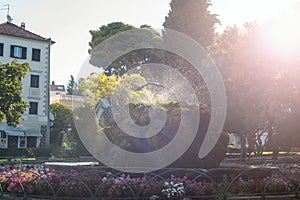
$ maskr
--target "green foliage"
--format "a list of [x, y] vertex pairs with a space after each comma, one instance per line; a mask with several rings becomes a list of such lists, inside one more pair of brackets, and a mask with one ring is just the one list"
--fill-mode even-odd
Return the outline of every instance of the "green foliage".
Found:
[[[172, 33], [170, 38], [168, 30], [172, 30], [177, 31], [186, 35], [190, 37], [200, 44], [204, 49], [209, 47], [213, 43], [214, 35], [214, 27], [219, 21], [215, 15], [210, 13], [208, 9], [210, 5], [210, 1], [204, 0], [188, 0], [184, 1], [178, 0], [172, 0], [170, 4], [171, 8], [168, 15], [165, 19], [165, 21], [163, 25], [165, 29], [163, 33], [163, 39], [164, 45], [175, 45], [173, 44], [179, 41], [173, 41]], [[200, 102], [210, 106], [210, 99], [208, 90], [206, 85], [200, 73], [196, 69], [193, 65], [183, 58], [177, 55], [175, 55], [169, 52], [164, 52], [164, 61], [167, 66], [170, 66], [178, 71], [185, 76], [189, 83], [193, 88]], [[203, 49], [203, 57], [206, 53]], [[212, 61], [207, 60], [209, 64]]]
[[62, 142], [63, 134], [65, 134], [68, 128], [72, 129], [71, 133], [68, 137], [67, 146], [72, 147], [71, 150], [70, 154], [83, 155], [88, 155], [88, 153], [81, 141], [74, 123], [73, 112], [70, 108], [58, 103], [55, 103], [50, 105], [50, 112], [54, 114], [55, 119], [50, 131], [51, 135], [50, 140], [52, 145], [55, 149], [53, 149], [53, 151], [57, 150], [57, 147], [59, 148], [63, 145]]
[[[117, 124], [105, 128], [104, 132], [108, 138], [121, 148], [127, 151], [143, 153], [157, 150], [168, 144], [176, 135], [181, 121], [181, 111], [184, 110], [187, 112], [193, 113], [198, 108], [193, 106], [187, 105], [183, 106], [172, 102], [168, 104], [164, 104], [156, 108], [150, 105], [138, 104], [129, 104], [129, 110], [131, 119], [126, 118], [119, 122], [121, 123], [125, 123], [129, 120], [133, 120], [138, 126], [145, 126], [151, 122], [149, 115], [150, 110], [155, 109], [162, 109], [167, 113], [167, 118], [163, 128], [154, 136], [143, 140], [134, 138], [125, 133], [119, 128]], [[211, 168], [219, 166], [220, 162], [225, 158], [228, 142], [228, 135], [225, 133], [222, 134], [217, 143], [209, 154], [205, 158], [200, 160], [198, 156], [199, 151], [208, 127], [210, 119], [210, 115], [209, 112], [205, 106], [200, 106], [201, 118], [197, 134], [193, 142], [186, 152], [176, 161], [168, 167], [183, 168]]]
[[98, 79], [94, 80], [97, 81], [96, 98], [99, 102], [99, 100], [104, 98], [106, 99], [110, 99], [115, 89], [116, 85], [116, 83], [118, 79], [116, 76], [112, 75], [113, 76], [108, 76], [103, 73], [98, 76]]
[[51, 144], [54, 144], [61, 145], [62, 135], [67, 128], [69, 126], [67, 125], [72, 123], [73, 117], [72, 110], [69, 108], [61, 104], [57, 103], [50, 105], [50, 112], [54, 115], [55, 119], [50, 131], [51, 132], [51, 136], [50, 141], [51, 139]]
[[[227, 114], [225, 126], [226, 131], [233, 132], [241, 135], [242, 149], [246, 149], [245, 144], [247, 138], [248, 142], [248, 150], [252, 151], [256, 154], [261, 154], [266, 148], [273, 149], [275, 153], [278, 150], [280, 138], [292, 138], [296, 139], [296, 134], [299, 128], [293, 129], [292, 115], [299, 113], [299, 93], [300, 89], [299, 78], [296, 74], [300, 72], [299, 62], [296, 60], [289, 60], [288, 63], [284, 56], [272, 56], [272, 49], [266, 50], [270, 44], [266, 43], [268, 37], [272, 37], [272, 34], [268, 34], [264, 31], [266, 24], [261, 25], [257, 24], [246, 24], [243, 30], [236, 27], [229, 27], [221, 34], [216, 35], [215, 43], [209, 47], [210, 52], [219, 67], [223, 77], [227, 95]], [[262, 137], [262, 133], [267, 133], [267, 142], [263, 144]], [[289, 145], [295, 145], [291, 142], [286, 142], [285, 148]], [[286, 134], [292, 137], [284, 137], [284, 133], [288, 133]], [[283, 134], [282, 136], [278, 136], [279, 132]], [[272, 19], [270, 23], [275, 23]]]
[[300, 114], [299, 110], [289, 113], [288, 115], [285, 119], [279, 120], [276, 124], [277, 129], [277, 133], [274, 137], [274, 142], [279, 149], [280, 147], [280, 150], [289, 151], [290, 151], [292, 147], [300, 147], [300, 136], [299, 132], [300, 130], [300, 126], [299, 122]]
[[81, 92], [81, 95], [85, 96], [89, 98], [89, 100], [95, 100], [96, 96], [96, 91], [98, 82], [98, 78], [99, 74], [93, 73], [86, 78], [87, 79], [81, 78], [78, 83], [78, 87]]
[[89, 53], [91, 53], [92, 49], [93, 49], [102, 42], [112, 36], [125, 31], [130, 30], [135, 28], [134, 26], [120, 22], [112, 22], [114, 23], [110, 23], [107, 25], [103, 25], [98, 29], [100, 30], [90, 30], [90, 34], [92, 35], [92, 39], [90, 43], [89, 41], [89, 45], [91, 49], [89, 49]]
[[[162, 39], [159, 33], [157, 32], [149, 26], [145, 25], [141, 26], [138, 32], [136, 27], [120, 22], [114, 22], [104, 26], [101, 26], [99, 30], [90, 31], [92, 38], [91, 42], [89, 43], [91, 48], [89, 52], [91, 55], [90, 63], [96, 66], [105, 68], [105, 72], [108, 76], [114, 74], [120, 76], [124, 75], [127, 71], [127, 70], [135, 68], [145, 63], [150, 63], [156, 60], [162, 60], [162, 53], [158, 51], [158, 52], [152, 49], [144, 49], [144, 46], [151, 47], [157, 46], [162, 43]], [[123, 32], [122, 37], [123, 37], [122, 41], [116, 40], [110, 40], [109, 44], [103, 41], [118, 34]], [[131, 51], [132, 46], [138, 49], [137, 51]], [[120, 52], [122, 56], [115, 58]], [[101, 43], [100, 47], [96, 46]], [[114, 61], [111, 63], [109, 62]]]
[[44, 148], [28, 148], [26, 149], [30, 155], [31, 156], [36, 157], [34, 158], [41, 157], [45, 157], [49, 158], [51, 154], [51, 149], [43, 147]]
[[12, 148], [8, 149], [0, 149], [0, 157], [5, 158], [20, 157], [26, 156], [30, 156], [30, 155], [26, 149]]
[[76, 85], [73, 75], [71, 75], [70, 78], [69, 82], [67, 86], [67, 92], [70, 96], [71, 95], [73, 94], [73, 90], [74, 90]]
[[260, 51], [256, 40], [259, 30], [256, 24], [248, 24], [243, 31], [235, 27], [228, 27], [223, 33], [216, 36], [214, 44], [210, 46], [210, 51], [219, 66], [222, 73], [227, 95], [227, 114], [224, 129], [229, 132], [239, 134], [241, 138], [241, 143], [242, 151], [241, 156], [244, 156], [246, 151], [246, 137], [248, 140], [249, 148], [256, 153], [260, 153], [263, 147], [259, 144], [260, 135], [258, 135], [258, 131], [266, 130], [272, 121], [269, 110], [271, 110], [270, 98], [274, 89], [274, 82], [272, 76], [274, 75], [272, 71], [267, 72], [267, 67], [264, 62], [259, 62], [261, 55], [256, 53]]
[[136, 102], [145, 103], [149, 103], [150, 98], [151, 100], [151, 95], [153, 95], [150, 91], [145, 88], [140, 90], [138, 88], [142, 87], [142, 86], [146, 85], [147, 82], [146, 82], [145, 78], [138, 74], [133, 74], [131, 75], [126, 75], [119, 80], [116, 85], [115, 94], [115, 96], [118, 101], [118, 105], [123, 106], [123, 105], [127, 105], [130, 103], [138, 103]]
[[90, 100], [91, 105], [97, 106], [96, 105], [100, 99], [104, 98], [110, 100], [113, 94], [115, 94], [114, 98], [117, 102], [117, 105], [127, 105], [130, 103], [135, 103], [139, 102], [145, 104], [149, 104], [153, 105], [157, 102], [162, 102], [157, 94], [156, 97], [147, 86], [147, 82], [145, 78], [139, 74], [124, 75], [123, 77], [118, 77], [114, 75], [110, 76], [103, 73], [99, 75], [95, 74], [90, 75], [86, 80], [81, 80], [79, 86], [85, 96], [91, 99]]
[[115, 86], [118, 79], [118, 77], [113, 75], [114, 76], [107, 76], [107, 75], [103, 73], [99, 75], [100, 74], [93, 73], [85, 79], [83, 79], [83, 78], [79, 80], [78, 87], [81, 92], [81, 94], [87, 98], [87, 103], [88, 101], [91, 105], [96, 106], [99, 100], [103, 98], [110, 99], [112, 94], [115, 89]]
[[[205, 48], [212, 44], [214, 36], [214, 29], [215, 24], [220, 23], [215, 14], [211, 14], [208, 8], [211, 5], [209, 0], [184, 0], [186, 1], [178, 0], [172, 0], [170, 4], [171, 9], [163, 24], [164, 28], [174, 30], [185, 34], [191, 37]], [[168, 34], [166, 30], [164, 37], [165, 42], [168, 42]]]
[[27, 72], [31, 69], [28, 63], [19, 64], [16, 60], [11, 63], [4, 64], [0, 63], [0, 95], [1, 93], [0, 100], [0, 121], [5, 122], [10, 126], [16, 126], [20, 123], [22, 115], [28, 106], [28, 103], [25, 103], [22, 96], [23, 85], [20, 79], [25, 77]]

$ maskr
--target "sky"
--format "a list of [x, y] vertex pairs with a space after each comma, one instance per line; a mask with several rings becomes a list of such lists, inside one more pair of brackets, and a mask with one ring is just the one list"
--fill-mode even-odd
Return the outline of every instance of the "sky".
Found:
[[[0, 0], [0, 8], [6, 8], [2, 5], [10, 4], [10, 10], [9, 14], [13, 19], [12, 23], [19, 25], [24, 21], [26, 25], [26, 29], [47, 38], [52, 38], [56, 43], [52, 46], [51, 53], [51, 81], [54, 80], [56, 84], [68, 85], [67, 84], [71, 74], [76, 78], [81, 67], [88, 58], [89, 41], [92, 39], [89, 30], [96, 30], [101, 26], [113, 22], [119, 21], [139, 27], [144, 24], [150, 25], [154, 28], [161, 28], [166, 16], [170, 9], [169, 4], [171, 0], [78, 0], [4, 0]], [[295, 2], [300, 0], [211, 0], [212, 6], [209, 8], [213, 14], [218, 14], [222, 25], [217, 26], [217, 31], [221, 31], [227, 26], [237, 25], [241, 27], [244, 23], [253, 21], [262, 22], [280, 11], [289, 9]], [[5, 22], [7, 10], [0, 10], [0, 23]]]

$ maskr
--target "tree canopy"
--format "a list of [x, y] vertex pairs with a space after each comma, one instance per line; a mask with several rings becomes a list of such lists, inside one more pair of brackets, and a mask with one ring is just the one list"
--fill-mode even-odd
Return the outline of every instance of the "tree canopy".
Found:
[[[89, 52], [91, 55], [90, 63], [96, 66], [104, 68], [107, 75], [113, 75], [121, 76], [125, 74], [129, 69], [136, 68], [143, 64], [148, 63], [154, 62], [157, 60], [161, 61], [162, 54], [150, 49], [139, 49], [135, 51], [131, 51], [131, 49], [127, 49], [128, 46], [130, 48], [145, 44], [151, 47], [154, 44], [160, 45], [162, 41], [161, 35], [149, 26], [147, 25], [143, 25], [139, 28], [120, 22], [114, 22], [107, 25], [100, 26], [99, 30], [94, 30], [90, 31], [92, 38], [91, 42], [89, 43], [91, 48], [90, 48]], [[119, 52], [123, 55], [114, 59], [115, 52]], [[113, 39], [115, 35], [122, 33], [121, 38]], [[105, 41], [110, 38], [109, 42]]]
[[[289, 131], [283, 131], [284, 124], [288, 123], [288, 119], [292, 119], [289, 112], [298, 112], [297, 107], [297, 98], [299, 102], [299, 78], [295, 76], [299, 71], [299, 63], [295, 60], [290, 60], [286, 63], [286, 57], [277, 56], [277, 57], [270, 56], [277, 50], [270, 50], [266, 51], [268, 44], [266, 38], [271, 37], [270, 33], [265, 32], [265, 24], [246, 24], [243, 30], [236, 27], [229, 27], [222, 33], [217, 35], [214, 44], [210, 46], [210, 51], [214, 58], [223, 76], [227, 94], [227, 113], [226, 122], [224, 127], [227, 131], [237, 133], [248, 140], [248, 148], [256, 153], [260, 153], [267, 149], [277, 149], [278, 145], [273, 138], [274, 135]], [[262, 141], [263, 134], [267, 135], [266, 140]]]
[[25, 78], [27, 72], [31, 69], [28, 63], [19, 64], [16, 60], [11, 63], [4, 64], [0, 63], [0, 116], [0, 120], [10, 126], [16, 126], [20, 123], [22, 115], [28, 106], [28, 103], [24, 102], [22, 95], [23, 86], [21, 80], [23, 78]]
[[62, 135], [67, 128], [69, 124], [71, 125], [73, 121], [73, 114], [71, 109], [63, 105], [58, 103], [55, 103], [50, 105], [50, 112], [54, 115], [55, 119], [55, 120], [52, 127], [51, 128], [51, 136], [50, 141], [51, 139], [51, 144], [55, 144], [60, 145], [62, 139]]
[[[170, 4], [171, 9], [168, 15], [165, 19], [165, 21], [163, 25], [165, 29], [169, 29], [177, 31], [185, 34], [191, 37], [205, 48], [212, 44], [214, 36], [215, 25], [221, 22], [217, 18], [217, 14], [213, 14], [207, 9], [211, 5], [209, 0], [184, 0], [186, 1], [178, 0], [172, 0]], [[168, 42], [168, 34], [167, 30], [164, 34], [164, 38], [165, 42]]]
[[[295, 135], [300, 131], [299, 127], [295, 124], [300, 112], [300, 80], [299, 76], [300, 68], [300, 63], [297, 57], [300, 48], [300, 44], [295, 26], [287, 26], [291, 20], [297, 19], [298, 14], [285, 19], [281, 16], [273, 17], [261, 24], [253, 23], [246, 23], [242, 29], [235, 26], [226, 28], [223, 32], [215, 33], [215, 25], [220, 23], [216, 14], [212, 14], [208, 9], [211, 4], [209, 0], [172, 0], [170, 4], [170, 10], [165, 19], [163, 32], [162, 36], [147, 25], [140, 26], [145, 35], [133, 35], [123, 38], [129, 45], [143, 42], [147, 38], [163, 45], [174, 42], [168, 34], [169, 29], [177, 31], [189, 36], [205, 48], [213, 58], [223, 77], [227, 96], [227, 115], [224, 130], [239, 134], [244, 143], [242, 148], [246, 148], [246, 141], [248, 141], [248, 148], [258, 153], [267, 149], [276, 149], [276, 144], [274, 138], [283, 138], [284, 133]], [[93, 77], [102, 84], [94, 84], [92, 90], [94, 95], [98, 91], [98, 98], [104, 94], [111, 96], [110, 90], [120, 83], [124, 83], [121, 88], [125, 91], [132, 77], [126, 75], [129, 69], [135, 68], [147, 63], [160, 63], [171, 67], [187, 78], [201, 102], [210, 105], [209, 92], [201, 76], [189, 62], [183, 58], [170, 52], [151, 51], [147, 49], [141, 49], [137, 51], [129, 52], [123, 49], [121, 41], [116, 41], [97, 50], [96, 46], [120, 32], [138, 29], [133, 26], [119, 22], [114, 22], [102, 27], [98, 30], [90, 31], [92, 38], [90, 43], [91, 63], [95, 65], [106, 69], [106, 75], [116, 75], [119, 79], [115, 82], [102, 75], [101, 79], [97, 76]], [[118, 49], [126, 53], [110, 63], [100, 61], [106, 57], [105, 51], [109, 55], [113, 49]], [[262, 142], [263, 133], [267, 135], [266, 141]], [[162, 74], [161, 79], [167, 77]], [[179, 87], [175, 83], [173, 87]]]
[[134, 26], [127, 24], [122, 23], [124, 22], [113, 22], [106, 25], [102, 25], [99, 29], [100, 30], [90, 30], [90, 33], [92, 36], [91, 42], [89, 42], [90, 50], [89, 48], [89, 52], [91, 55], [91, 51], [98, 45], [105, 40], [117, 34], [125, 31], [130, 30], [135, 28]]
[[[54, 119], [53, 125], [50, 130], [51, 134], [50, 140], [52, 145], [56, 147], [60, 147], [63, 145], [73, 151], [72, 153], [76, 153], [80, 155], [89, 155], [87, 151], [81, 141], [76, 128], [74, 121], [73, 114], [73, 110], [66, 106], [58, 103], [55, 103], [50, 105], [50, 111], [55, 117], [55, 121]], [[71, 130], [69, 134], [67, 139], [66, 144], [62, 144], [63, 140], [63, 134], [66, 134], [69, 128], [71, 128]]]

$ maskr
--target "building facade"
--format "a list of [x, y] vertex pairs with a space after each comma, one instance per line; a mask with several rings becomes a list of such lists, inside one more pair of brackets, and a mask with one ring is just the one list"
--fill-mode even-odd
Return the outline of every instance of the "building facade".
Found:
[[50, 38], [48, 39], [26, 30], [24, 22], [19, 26], [9, 22], [0, 24], [0, 63], [10, 63], [16, 59], [20, 63], [29, 63], [31, 70], [22, 81], [23, 87], [23, 93], [22, 95], [25, 102], [28, 102], [29, 107], [22, 116], [23, 120], [18, 127], [10, 127], [3, 123], [0, 123], [0, 148], [23, 148], [38, 147], [48, 145], [50, 141], [49, 102], [50, 104], [49, 89], [50, 61], [50, 46], [55, 43]]
[[66, 95], [67, 93], [65, 89], [65, 86], [63, 85], [50, 85], [50, 97], [55, 96], [53, 95], [63, 94], [61, 95]]

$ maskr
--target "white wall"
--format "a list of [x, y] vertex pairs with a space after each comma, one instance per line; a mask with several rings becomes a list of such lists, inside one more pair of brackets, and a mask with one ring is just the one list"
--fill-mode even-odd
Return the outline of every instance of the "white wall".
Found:
[[[0, 43], [4, 44], [3, 56], [0, 56], [0, 62], [5, 63], [9, 63], [16, 59], [10, 57], [10, 51], [11, 45], [15, 45], [20, 46], [28, 48], [27, 49], [26, 59], [17, 59], [19, 63], [23, 63], [28, 62], [32, 70], [28, 72], [26, 78], [22, 79], [23, 87], [23, 97], [25, 102], [38, 102], [38, 115], [29, 115], [29, 110], [28, 108], [22, 116], [24, 120], [17, 129], [25, 131], [34, 131], [41, 132], [41, 125], [47, 125], [48, 117], [47, 92], [47, 87], [49, 87], [47, 78], [48, 78], [48, 41], [40, 41], [10, 36], [0, 34]], [[30, 88], [30, 79], [31, 75], [39, 75], [39, 88]], [[40, 49], [40, 61], [32, 61], [32, 48]], [[9, 128], [4, 124], [0, 124], [0, 128], [3, 129]]]

